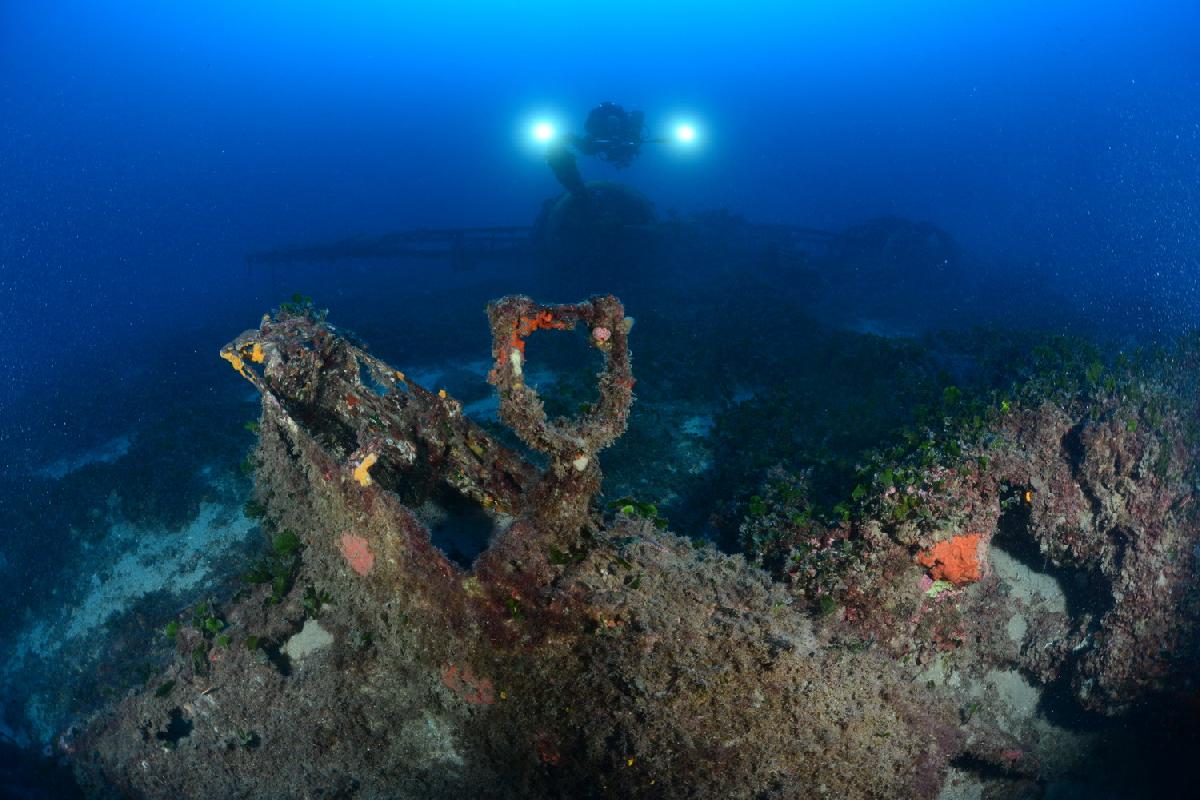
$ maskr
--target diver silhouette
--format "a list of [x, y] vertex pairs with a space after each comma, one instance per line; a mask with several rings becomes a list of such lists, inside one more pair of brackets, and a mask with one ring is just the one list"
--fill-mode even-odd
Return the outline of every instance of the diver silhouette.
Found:
[[644, 142], [644, 114], [640, 111], [627, 111], [619, 105], [606, 101], [591, 110], [585, 122], [583, 136], [572, 136], [572, 142], [581, 153], [596, 156], [621, 168], [628, 167], [640, 153], [641, 146]]
[[557, 181], [571, 194], [580, 198], [586, 198], [585, 183], [579, 171], [576, 153], [599, 158], [619, 168], [629, 167], [641, 152], [641, 146], [647, 142], [644, 136], [644, 114], [640, 111], [628, 111], [618, 104], [606, 101], [591, 110], [586, 118], [582, 134], [570, 133], [551, 142], [547, 147], [545, 158]]

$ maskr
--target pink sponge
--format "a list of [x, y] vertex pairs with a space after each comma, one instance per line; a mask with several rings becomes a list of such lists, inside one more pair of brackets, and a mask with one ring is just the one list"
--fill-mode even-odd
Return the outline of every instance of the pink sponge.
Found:
[[367, 540], [363, 537], [348, 533], [343, 533], [340, 540], [340, 551], [353, 571], [362, 577], [368, 575], [373, 568], [375, 557], [371, 551]]

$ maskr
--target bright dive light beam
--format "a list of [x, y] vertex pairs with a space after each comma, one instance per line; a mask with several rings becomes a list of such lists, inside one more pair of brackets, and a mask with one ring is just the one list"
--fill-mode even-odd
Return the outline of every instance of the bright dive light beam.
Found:
[[678, 125], [675, 130], [675, 136], [677, 140], [685, 144], [694, 142], [696, 135], [696, 129], [690, 124], [684, 123]]
[[532, 135], [536, 141], [545, 143], [550, 141], [555, 136], [555, 127], [549, 122], [545, 121], [541, 121], [534, 124], [532, 131]]

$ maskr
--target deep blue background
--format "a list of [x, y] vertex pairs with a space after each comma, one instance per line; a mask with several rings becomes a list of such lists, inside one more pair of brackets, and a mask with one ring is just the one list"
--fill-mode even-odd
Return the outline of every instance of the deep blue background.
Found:
[[[106, 422], [69, 415], [64, 393], [122, 380], [170, 347], [177, 373], [215, 362], [214, 349], [255, 321], [275, 295], [241, 260], [252, 249], [416, 226], [527, 224], [556, 186], [524, 134], [534, 114], [549, 113], [576, 127], [592, 104], [607, 98], [644, 110], [655, 133], [685, 114], [699, 123], [702, 141], [692, 151], [656, 150], [620, 176], [648, 193], [663, 211], [727, 207], [754, 220], [835, 228], [886, 212], [936, 222], [998, 269], [1037, 269], [1049, 291], [1065, 289], [1101, 313], [1115, 305], [1146, 303], [1181, 326], [1196, 321], [1200, 215], [1200, 5], [1192, 0], [948, 2], [571, 2], [473, 3], [1, 2], [0, 7], [0, 402], [0, 468], [52, 429], [69, 439]], [[14, 415], [32, 401], [47, 415], [14, 427]], [[418, 287], [433, 273], [414, 269], [410, 282]], [[588, 163], [588, 176], [605, 175], [603, 165]]]

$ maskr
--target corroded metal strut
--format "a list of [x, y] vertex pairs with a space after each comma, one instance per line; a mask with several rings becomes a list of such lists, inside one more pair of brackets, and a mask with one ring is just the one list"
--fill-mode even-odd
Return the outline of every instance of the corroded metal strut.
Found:
[[[431, 392], [356, 345], [311, 310], [287, 311], [264, 317], [259, 328], [243, 333], [220, 352], [257, 389], [341, 463], [343, 472], [364, 488], [373, 485], [392, 492], [408, 507], [416, 507], [446, 486], [494, 514], [533, 523], [516, 528], [535, 532], [547, 547], [568, 548], [592, 523], [591, 501], [601, 486], [596, 454], [624, 432], [634, 386], [626, 337], [632, 322], [615, 296], [599, 296], [578, 304], [545, 307], [524, 296], [510, 296], [489, 304], [495, 365], [488, 379], [499, 389], [501, 418], [529, 446], [550, 456], [550, 467], [543, 473], [463, 414], [461, 403], [443, 391]], [[570, 330], [581, 324], [588, 325], [588, 341], [603, 354], [606, 365], [598, 377], [600, 398], [593, 410], [577, 420], [548, 419], [538, 393], [523, 382], [525, 339], [537, 329]]]

